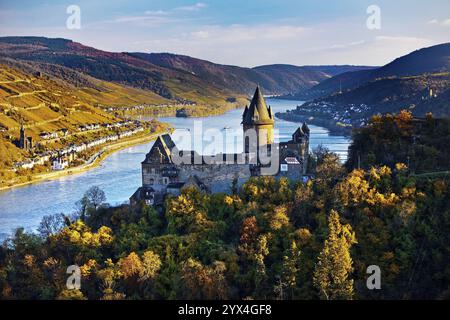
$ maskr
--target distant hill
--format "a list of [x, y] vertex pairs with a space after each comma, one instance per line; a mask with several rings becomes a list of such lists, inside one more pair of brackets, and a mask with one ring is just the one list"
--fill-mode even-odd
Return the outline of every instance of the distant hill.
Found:
[[248, 68], [216, 64], [211, 62], [186, 56], [166, 53], [118, 53], [99, 50], [70, 40], [57, 38], [53, 39], [42, 37], [0, 37], [0, 57], [34, 63], [34, 68], [45, 72], [78, 86], [90, 86], [90, 81], [86, 79], [86, 75], [94, 78], [150, 91], [165, 99], [180, 102], [186, 101], [191, 102], [224, 101], [236, 95], [250, 95], [258, 83], [266, 94], [279, 95], [291, 93], [301, 88], [307, 90], [322, 81], [343, 72], [368, 68], [353, 66], [309, 66], [273, 65]]
[[[233, 92], [237, 92], [249, 95], [255, 87], [257, 83], [263, 80], [260, 75], [255, 72], [251, 69], [225, 65], [216, 64], [211, 62], [182, 55], [178, 55], [167, 53], [131, 53], [130, 55], [147, 62], [160, 67], [196, 78], [219, 88], [225, 88]], [[266, 80], [265, 83], [261, 83], [267, 93], [271, 91], [266, 85]]]
[[[270, 79], [270, 83], [266, 84], [270, 88], [272, 92], [276, 92], [279, 94], [283, 94], [283, 92], [287, 92], [292, 93], [300, 89], [305, 90], [314, 86], [323, 81], [341, 73], [350, 71], [371, 69], [371, 67], [361, 66], [350, 66], [346, 65], [340, 66], [298, 66], [282, 64], [274, 64], [255, 67], [254, 70]], [[265, 84], [265, 81], [260, 83]]]
[[221, 95], [220, 90], [205, 84], [196, 77], [160, 67], [134, 57], [126, 53], [115, 53], [98, 50], [66, 39], [51, 39], [39, 37], [5, 37], [0, 39], [0, 45], [1, 55], [10, 58], [62, 66], [98, 79], [109, 81], [151, 91], [166, 99], [183, 100], [183, 94], [197, 89], [199, 94], [212, 95]]
[[310, 100], [326, 96], [333, 93], [343, 90], [352, 89], [379, 78], [392, 77], [401, 77], [419, 75], [427, 73], [433, 73], [446, 72], [450, 71], [450, 43], [444, 43], [415, 51], [396, 59], [382, 67], [371, 69], [348, 72], [339, 74], [307, 90], [303, 90], [299, 88], [298, 93], [291, 96], [297, 98]]
[[279, 95], [295, 92], [299, 88], [306, 89], [310, 88], [324, 80], [343, 72], [366, 69], [371, 67], [359, 66], [299, 66], [280, 64], [259, 66], [252, 68], [247, 68], [213, 63], [208, 61], [194, 58], [188, 56], [165, 53], [131, 53], [132, 56], [139, 58], [158, 66], [186, 72], [199, 77], [204, 80], [217, 86], [236, 92], [248, 94], [252, 92], [257, 84], [261, 86], [266, 94]]

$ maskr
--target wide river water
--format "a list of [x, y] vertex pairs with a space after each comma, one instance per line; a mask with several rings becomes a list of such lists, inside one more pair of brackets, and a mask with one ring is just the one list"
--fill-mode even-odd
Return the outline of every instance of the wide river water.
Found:
[[[105, 191], [109, 204], [115, 205], [127, 202], [129, 198], [141, 184], [141, 171], [140, 164], [154, 142], [144, 144], [133, 146], [114, 153], [106, 158], [100, 166], [83, 173], [28, 185], [0, 192], [0, 239], [6, 238], [16, 227], [23, 227], [29, 231], [35, 230], [44, 215], [59, 213], [68, 214], [74, 212], [74, 205], [91, 186], [98, 186]], [[176, 128], [172, 138], [181, 149], [187, 149], [191, 147], [200, 153], [209, 154], [214, 153], [211, 147], [211, 134], [213, 129], [222, 130], [225, 142], [223, 149], [228, 152], [242, 152], [242, 134], [241, 121], [242, 109], [236, 109], [219, 116], [200, 118], [179, 118], [171, 117], [158, 119], [164, 122], [168, 122]], [[330, 136], [327, 129], [310, 125], [311, 132], [310, 139], [310, 150], [321, 144], [339, 155], [342, 161], [346, 161], [349, 139], [341, 136]], [[275, 141], [287, 141], [300, 124], [276, 119], [275, 126]], [[267, 103], [271, 105], [274, 112], [283, 111], [294, 108], [303, 102], [266, 98]], [[235, 132], [233, 139], [226, 139]], [[193, 139], [185, 139], [192, 133]], [[198, 130], [202, 126], [204, 135]]]

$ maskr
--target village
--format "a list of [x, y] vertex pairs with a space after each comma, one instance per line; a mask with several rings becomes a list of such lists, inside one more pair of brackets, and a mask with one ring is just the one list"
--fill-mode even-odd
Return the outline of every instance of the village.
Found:
[[29, 159], [14, 163], [14, 171], [22, 169], [28, 170], [33, 168], [38, 165], [50, 165], [52, 171], [62, 170], [70, 166], [73, 161], [79, 158], [80, 154], [84, 153], [102, 145], [129, 137], [135, 135], [144, 131], [144, 125], [141, 121], [135, 120], [125, 120], [114, 123], [107, 123], [103, 124], [95, 123], [80, 125], [78, 128], [78, 133], [94, 132], [101, 136], [92, 140], [79, 143], [72, 143], [62, 148], [53, 150], [49, 150], [48, 146], [62, 138], [66, 138], [77, 133], [70, 133], [66, 128], [55, 132], [43, 132], [39, 135], [42, 140], [35, 144], [32, 137], [26, 135], [26, 129], [22, 126], [20, 130], [20, 138], [16, 143], [18, 147], [28, 152], [31, 156]]

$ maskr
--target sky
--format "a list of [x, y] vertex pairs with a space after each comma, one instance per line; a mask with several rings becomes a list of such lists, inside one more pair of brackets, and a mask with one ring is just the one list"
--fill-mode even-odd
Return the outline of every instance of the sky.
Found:
[[[103, 50], [118, 52], [168, 52], [187, 55], [219, 63], [250, 67], [267, 64], [321, 65], [328, 64], [383, 65], [402, 55], [421, 48], [450, 41], [450, 0], [274, 0], [126, 0], [97, 1], [93, 0], [48, 1], [32, 0], [0, 0], [0, 36], [39, 36], [67, 38]], [[80, 10], [80, 28], [67, 28], [67, 20], [74, 22], [72, 12], [66, 13], [70, 5], [77, 5]]]

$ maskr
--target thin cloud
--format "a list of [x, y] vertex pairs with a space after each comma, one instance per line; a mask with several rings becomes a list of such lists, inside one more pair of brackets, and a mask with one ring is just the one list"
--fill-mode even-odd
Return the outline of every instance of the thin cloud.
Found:
[[403, 43], [410, 43], [420, 45], [425, 45], [430, 43], [430, 40], [425, 38], [416, 37], [400, 36], [378, 36], [374, 38], [376, 39], [374, 40], [382, 42]]
[[174, 9], [174, 10], [183, 11], [198, 11], [206, 7], [207, 5], [205, 3], [199, 2], [189, 6], [181, 6]]
[[137, 23], [142, 26], [156, 26], [168, 23], [176, 23], [185, 20], [184, 18], [179, 15], [180, 11], [191, 12], [198, 11], [206, 7], [206, 4], [199, 2], [189, 6], [182, 6], [178, 7], [168, 10], [148, 10], [144, 11], [144, 14], [122, 16], [115, 19], [111, 21], [105, 21], [108, 23]]
[[169, 11], [159, 10], [148, 10], [144, 12], [147, 15], [167, 15], [171, 13]]
[[428, 24], [437, 25], [441, 26], [446, 27], [450, 26], [450, 18], [446, 19], [444, 19], [440, 21], [441, 20], [435, 19], [431, 19], [433, 20], [428, 21]]
[[229, 26], [205, 26], [201, 29], [190, 33], [193, 40], [206, 39], [216, 40], [225, 43], [237, 43], [245, 41], [257, 40], [259, 39], [277, 41], [288, 39], [294, 39], [303, 35], [307, 31], [306, 27], [293, 25], [261, 25], [251, 26], [234, 24]]

